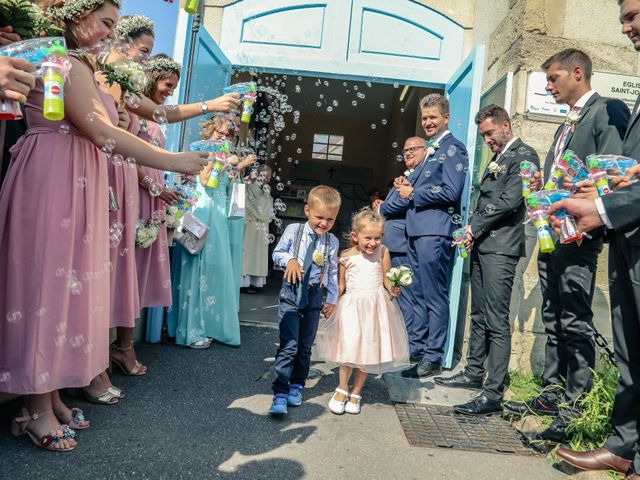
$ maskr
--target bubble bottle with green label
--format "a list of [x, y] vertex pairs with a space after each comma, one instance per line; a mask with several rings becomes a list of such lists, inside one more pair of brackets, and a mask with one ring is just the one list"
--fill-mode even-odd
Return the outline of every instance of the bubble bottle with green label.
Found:
[[538, 199], [534, 197], [527, 197], [527, 204], [530, 217], [534, 222], [537, 232], [538, 241], [539, 241], [540, 252], [545, 253], [549, 253], [555, 250], [555, 244], [552, 237], [550, 225], [546, 214], [543, 208], [539, 204]]
[[56, 63], [47, 62], [42, 64], [44, 85], [43, 116], [47, 119], [53, 121], [59, 121], [64, 119], [64, 77], [62, 71], [61, 66]]

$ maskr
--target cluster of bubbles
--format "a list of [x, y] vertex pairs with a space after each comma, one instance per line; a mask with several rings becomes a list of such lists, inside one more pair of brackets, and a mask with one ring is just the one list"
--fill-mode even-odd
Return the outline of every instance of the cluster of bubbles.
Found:
[[120, 222], [112, 222], [109, 227], [109, 240], [110, 248], [116, 248], [120, 243], [123, 238], [124, 229], [124, 225]]

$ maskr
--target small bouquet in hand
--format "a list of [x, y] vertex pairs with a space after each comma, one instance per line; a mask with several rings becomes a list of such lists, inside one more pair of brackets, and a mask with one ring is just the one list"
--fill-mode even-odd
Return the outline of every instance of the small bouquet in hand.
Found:
[[[411, 284], [413, 279], [413, 272], [409, 267], [405, 266], [391, 267], [386, 274], [386, 278], [387, 278], [392, 287], [405, 287]], [[393, 300], [394, 296], [390, 299]]]
[[181, 222], [180, 220], [183, 214], [177, 205], [168, 205], [166, 209], [165, 216], [165, 220], [167, 229], [171, 230], [175, 230], [180, 226]]
[[160, 228], [160, 224], [152, 220], [148, 220], [145, 222], [140, 222], [137, 227], [136, 233], [136, 237], [135, 246], [141, 248], [146, 248], [150, 247], [157, 238], [159, 233]]
[[123, 99], [127, 100], [129, 98], [142, 96], [150, 80], [147, 74], [139, 64], [133, 61], [124, 60], [111, 63], [98, 63], [99, 70], [104, 74], [106, 82], [111, 86], [116, 83], [121, 87]]

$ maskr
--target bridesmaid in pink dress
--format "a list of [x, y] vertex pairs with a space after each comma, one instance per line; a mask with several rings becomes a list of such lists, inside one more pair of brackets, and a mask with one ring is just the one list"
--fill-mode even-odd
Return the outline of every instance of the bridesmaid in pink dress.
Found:
[[[154, 148], [114, 126], [116, 116], [112, 104], [98, 90], [89, 64], [78, 58], [71, 58], [72, 69], [65, 85], [65, 120], [61, 122], [46, 121], [42, 116], [42, 82], [29, 94], [26, 112], [31, 127], [13, 150], [13, 160], [0, 195], [0, 308], [4, 317], [0, 325], [0, 391], [25, 396], [22, 412], [12, 425], [13, 434], [27, 434], [37, 446], [56, 451], [69, 451], [76, 447], [73, 431], [60, 422], [76, 423], [75, 428], [85, 428], [89, 425], [61, 402], [57, 393], [60, 388], [83, 387], [108, 367], [109, 292], [108, 197], [107, 166], [105, 155], [98, 147], [115, 141], [114, 152], [141, 159], [143, 163], [191, 174], [198, 173], [205, 162], [203, 156], [194, 153], [172, 154]], [[50, 8], [65, 15], [78, 15], [67, 22], [66, 40], [69, 47], [88, 47], [113, 35], [113, 28], [118, 18], [119, 0], [98, 0], [81, 12], [66, 12], [57, 7]]]

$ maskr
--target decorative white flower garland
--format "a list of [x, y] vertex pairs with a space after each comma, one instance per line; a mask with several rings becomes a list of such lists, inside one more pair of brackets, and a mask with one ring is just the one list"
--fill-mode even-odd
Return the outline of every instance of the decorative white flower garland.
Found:
[[144, 69], [148, 72], [168, 72], [166, 73], [175, 72], [181, 73], [181, 65], [169, 58], [161, 57], [149, 59], [144, 65]]
[[118, 37], [125, 37], [143, 30], [147, 30], [154, 31], [155, 22], [146, 16], [142, 15], [133, 15], [133, 16], [121, 19], [115, 27], [115, 32]]
[[[46, 15], [55, 20], [62, 21], [68, 21], [80, 18], [84, 14], [94, 9], [102, 6], [106, 0], [65, 0], [63, 5], [59, 7], [51, 7], [46, 10]], [[114, 3], [117, 7], [121, 7], [121, 0], [108, 0]]]

